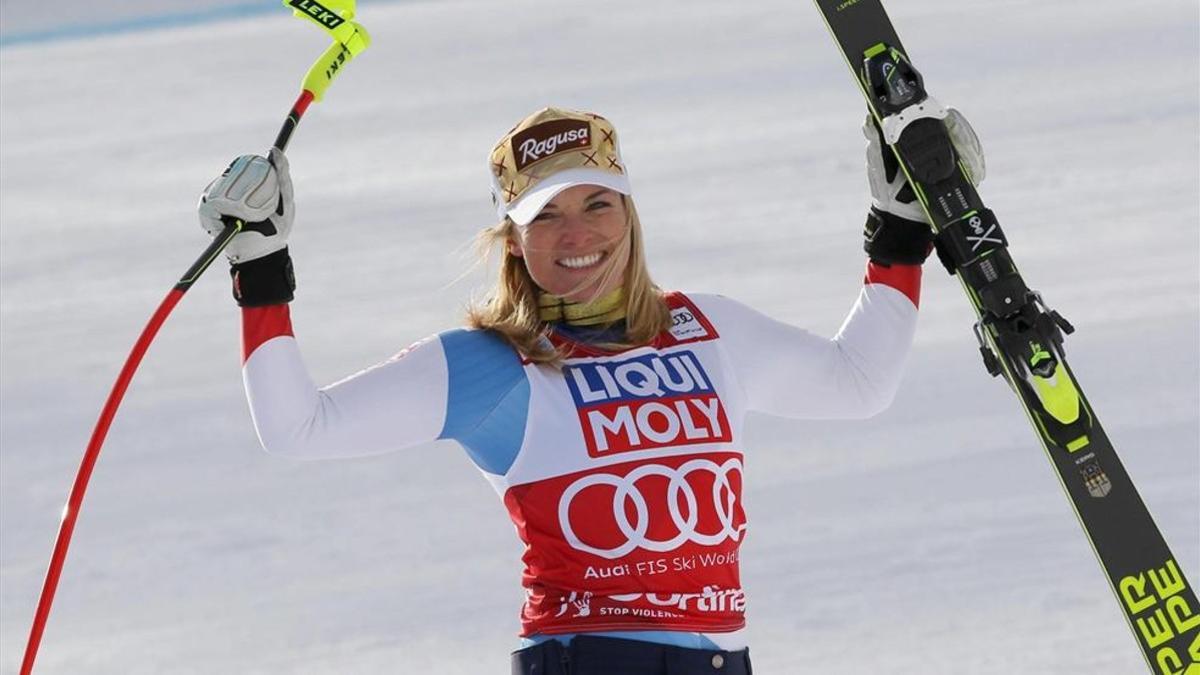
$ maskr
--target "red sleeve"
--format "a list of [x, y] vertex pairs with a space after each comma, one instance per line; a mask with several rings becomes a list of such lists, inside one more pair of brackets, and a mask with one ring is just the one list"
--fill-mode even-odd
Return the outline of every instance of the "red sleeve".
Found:
[[259, 307], [242, 308], [243, 347], [243, 364], [255, 350], [267, 341], [280, 336], [294, 336], [290, 318], [289, 304], [279, 304]]
[[877, 264], [873, 262], [868, 262], [864, 284], [883, 284], [900, 291], [909, 298], [913, 305], [919, 307], [921, 276], [922, 278], [922, 267], [917, 265], [904, 265], [896, 264], [889, 267]]

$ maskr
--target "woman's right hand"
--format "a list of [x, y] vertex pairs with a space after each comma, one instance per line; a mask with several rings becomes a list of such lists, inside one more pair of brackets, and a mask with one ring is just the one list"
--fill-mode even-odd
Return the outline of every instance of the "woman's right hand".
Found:
[[226, 228], [222, 217], [240, 218], [245, 224], [244, 230], [233, 238], [224, 250], [231, 263], [238, 264], [261, 258], [286, 248], [294, 216], [293, 190], [287, 158], [282, 151], [272, 147], [269, 159], [258, 155], [243, 155], [233, 160], [223, 173], [211, 182], [201, 195], [198, 207], [200, 224], [208, 234], [215, 237]]

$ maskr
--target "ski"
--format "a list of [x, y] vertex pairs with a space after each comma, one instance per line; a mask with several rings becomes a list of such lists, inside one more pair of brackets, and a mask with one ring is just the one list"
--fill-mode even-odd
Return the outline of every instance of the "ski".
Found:
[[944, 126], [945, 108], [926, 92], [922, 75], [914, 68], [880, 0], [814, 0], [848, 65], [887, 144], [891, 147], [935, 230], [940, 259], [958, 277], [979, 318], [973, 329], [988, 373], [1003, 378], [1016, 393], [1059, 478], [1152, 672], [1164, 675], [1200, 675], [1200, 604], [1094, 413], [1065, 358], [1062, 343], [1074, 328], [1027, 286], [1009, 252], [1008, 240], [993, 212], [984, 205]]

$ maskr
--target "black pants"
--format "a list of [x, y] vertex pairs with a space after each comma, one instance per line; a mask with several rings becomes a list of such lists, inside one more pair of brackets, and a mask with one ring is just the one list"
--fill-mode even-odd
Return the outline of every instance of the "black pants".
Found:
[[554, 639], [514, 652], [512, 656], [512, 675], [752, 675], [748, 649], [733, 651], [693, 649], [633, 640], [581, 635], [574, 637], [567, 646]]

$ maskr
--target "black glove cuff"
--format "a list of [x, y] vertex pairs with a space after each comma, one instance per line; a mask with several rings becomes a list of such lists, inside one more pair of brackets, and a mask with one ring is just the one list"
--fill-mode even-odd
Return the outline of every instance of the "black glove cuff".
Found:
[[294, 299], [295, 280], [292, 262], [287, 247], [262, 257], [230, 266], [234, 298], [241, 307], [255, 307], [288, 303]]
[[886, 266], [894, 264], [913, 265], [922, 265], [932, 249], [934, 235], [928, 224], [907, 219], [871, 207], [864, 229], [864, 249], [873, 262]]

